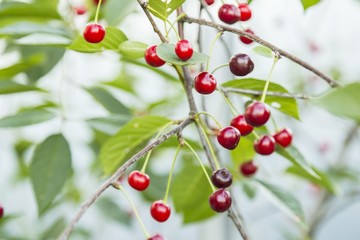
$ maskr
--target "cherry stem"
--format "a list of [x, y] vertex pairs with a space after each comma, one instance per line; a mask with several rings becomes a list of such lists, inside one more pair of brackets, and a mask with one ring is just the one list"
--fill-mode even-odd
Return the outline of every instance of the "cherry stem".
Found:
[[261, 98], [260, 102], [265, 102], [266, 94], [267, 93], [271, 78], [274, 69], [276, 64], [279, 59], [279, 58], [278, 54], [275, 54], [274, 60], [270, 71], [266, 82], [264, 88]]
[[[172, 22], [172, 26], [173, 25], [186, 16], [186, 15], [187, 14], [183, 13], [182, 14], [178, 16], [175, 20], [175, 21]], [[167, 37], [170, 31], [170, 29], [166, 31], [166, 35]]]
[[96, 11], [94, 22], [97, 23], [98, 23], [98, 19], [100, 8], [102, 1], [103, 0], [99, 0]]
[[169, 174], [168, 179], [167, 186], [164, 198], [164, 203], [168, 202], [167, 201], [170, 189], [171, 182], [174, 168], [177, 157], [179, 153], [180, 147], [181, 149], [181, 144], [179, 144], [177, 148], [173, 159], [171, 168]]
[[253, 129], [252, 134], [256, 137], [254, 138], [259, 139], [260, 137], [258, 133], [254, 130]]
[[211, 73], [212, 76], [217, 70], [218, 70], [224, 67], [229, 66], [229, 63], [224, 63], [226, 64], [223, 64], [215, 68]]
[[120, 184], [117, 186], [119, 190], [121, 190], [127, 200], [130, 204], [133, 211], [147, 239], [150, 238], [150, 235], [145, 226], [141, 218], [133, 201], [131, 198], [122, 186]]
[[212, 55], [214, 46], [217, 40], [222, 36], [223, 32], [221, 30], [220, 33], [219, 31], [213, 40], [210, 46], [209, 55], [209, 59], [208, 59], [205, 71], [208, 72], [210, 60]]
[[[151, 11], [157, 13], [164, 22], [165, 23], [165, 27], [166, 35], [168, 35], [168, 33], [166, 29], [166, 22], [170, 24], [171, 29], [173, 29], [176, 35], [178, 40], [182, 40], [181, 39], [178, 32], [174, 26], [170, 21], [157, 11], [148, 5], [147, 4], [147, 8]], [[182, 18], [186, 16], [187, 15], [182, 15], [184, 16], [180, 16], [182, 17], [178, 19], [180, 20]]]
[[277, 125], [275, 120], [271, 114], [271, 120], [274, 126], [276, 133], [279, 129]]
[[213, 192], [217, 191], [216, 190], [207, 172], [205, 167], [200, 158], [196, 152], [187, 141], [184, 141], [184, 144], [192, 151], [196, 158], [199, 162], [206, 177], [211, 187]]
[[215, 117], [213, 117], [210, 113], [206, 112], [199, 112], [195, 115], [195, 119], [196, 118], [200, 117], [198, 116], [202, 114], [209, 116], [216, 124], [220, 129], [222, 128], [221, 124], [217, 121]]
[[218, 89], [218, 90], [222, 96], [223, 96], [225, 101], [229, 107], [231, 112], [232, 112], [233, 116], [235, 116], [239, 115], [239, 112], [238, 112], [233, 104], [226, 93], [220, 89]]

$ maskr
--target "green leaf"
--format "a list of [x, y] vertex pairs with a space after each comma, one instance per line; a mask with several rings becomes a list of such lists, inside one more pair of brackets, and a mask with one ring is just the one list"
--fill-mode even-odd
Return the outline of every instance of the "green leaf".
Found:
[[39, 33], [35, 33], [24, 37], [20, 38], [15, 41], [14, 40], [15, 44], [22, 45], [34, 45], [41, 46], [39, 45], [46, 46], [60, 46], [64, 47], [70, 44], [71, 40], [68, 38], [62, 36], [50, 34]]
[[101, 213], [110, 218], [118, 222], [127, 226], [130, 226], [131, 222], [131, 218], [129, 218], [129, 214], [123, 209], [119, 207], [117, 203], [115, 202], [110, 198], [102, 198], [97, 202], [96, 206], [100, 208]]
[[301, 0], [302, 4], [304, 8], [304, 10], [305, 10], [310, 7], [314, 5], [315, 5], [321, 1], [319, 0]]
[[149, 0], [148, 5], [151, 8], [148, 8], [151, 13], [155, 16], [161, 19], [167, 19], [170, 14], [185, 2], [185, 0], [166, 0], [162, 1], [158, 0]]
[[135, 118], [122, 127], [119, 132], [110, 138], [106, 142], [101, 149], [99, 157], [103, 167], [104, 173], [107, 175], [113, 173], [116, 168], [124, 162], [127, 155], [129, 153], [140, 145], [145, 143], [165, 125], [171, 122], [171, 120], [164, 117], [156, 116], [145, 116], [143, 117]]
[[144, 54], [147, 47], [147, 45], [143, 43], [134, 41], [124, 41], [124, 42], [120, 44], [119, 49], [120, 54], [127, 58], [134, 59], [140, 58], [144, 57]]
[[105, 5], [103, 3], [102, 9], [103, 17], [110, 26], [116, 26], [127, 16], [132, 12], [135, 11], [135, 7], [136, 5], [134, 1], [130, 0], [120, 0], [122, 1], [116, 0], [107, 0]]
[[57, 220], [49, 227], [48, 227], [44, 233], [42, 233], [40, 239], [42, 240], [55, 239], [63, 230], [66, 226], [66, 224], [65, 219], [61, 218]]
[[99, 43], [95, 44], [86, 42], [83, 37], [84, 36], [78, 36], [68, 48], [68, 49], [80, 52], [87, 53], [102, 52], [100, 51], [109, 50], [118, 51], [118, 49], [121, 43], [127, 40], [127, 38], [125, 34], [119, 29], [115, 27], [106, 27], [106, 32], [104, 40]]
[[0, 70], [0, 79], [8, 80], [8, 78], [10, 78], [18, 74], [23, 72], [28, 69], [34, 66], [34, 65], [38, 65], [43, 59], [39, 56], [34, 56], [27, 59], [24, 59], [17, 63], [8, 67], [1, 69]]
[[[176, 54], [174, 48], [175, 50], [175, 44], [170, 44], [164, 43], [157, 46], [156, 51], [159, 57], [168, 63], [172, 63], [172, 64], [181, 66], [198, 64], [199, 63], [206, 63], [210, 57], [206, 55], [195, 51], [194, 50], [193, 55], [189, 60], [185, 61], [180, 60]], [[157, 1], [160, 2], [162, 1]]]
[[190, 223], [200, 221], [209, 218], [215, 214], [211, 209], [208, 203], [208, 198], [212, 191], [211, 188], [201, 167], [193, 164], [186, 164], [178, 175], [174, 179], [171, 189], [171, 194], [174, 205], [177, 212], [182, 214], [184, 223]]
[[62, 134], [57, 134], [49, 137], [36, 148], [30, 166], [30, 176], [37, 202], [39, 214], [42, 214], [49, 206], [55, 198], [61, 191], [68, 176], [71, 171], [71, 154], [69, 144]]
[[352, 119], [360, 123], [360, 83], [359, 82], [355, 83], [352, 83], [340, 88], [330, 90], [330, 91], [322, 96], [317, 100], [312, 100], [316, 105], [321, 107], [334, 114]]
[[254, 48], [253, 47], [253, 51], [259, 55], [266, 57], [271, 58], [273, 57], [273, 53], [272, 50], [267, 47], [260, 45], [259, 45]]
[[242, 163], [251, 160], [256, 154], [255, 149], [254, 151], [253, 143], [252, 139], [251, 139], [247, 137], [242, 137], [238, 145], [234, 150], [230, 151], [232, 161], [235, 166], [239, 166]]
[[250, 181], [243, 181], [242, 184], [243, 190], [248, 197], [250, 199], [254, 199], [254, 198], [256, 195], [256, 189], [254, 184]]
[[[164, 197], [164, 190], [166, 189], [167, 185], [167, 183], [168, 175], [157, 175], [154, 173], [148, 171], [150, 170], [146, 170], [149, 175], [151, 180], [151, 184], [149, 186], [146, 191], [142, 191], [142, 196], [145, 200], [149, 202], [153, 202]], [[167, 141], [163, 142], [166, 143]]]
[[22, 36], [37, 33], [39, 33], [51, 35], [67, 37], [69, 36], [69, 34], [65, 28], [61, 27], [56, 27], [46, 24], [35, 23], [29, 22], [20, 22], [5, 26], [4, 27], [0, 28], [0, 36]]
[[117, 115], [112, 115], [108, 117], [101, 117], [89, 119], [86, 122], [93, 128], [101, 132], [111, 135], [115, 134], [120, 128], [122, 126], [131, 119], [129, 115], [121, 115], [115, 114]]
[[[292, 98], [287, 98], [275, 96], [267, 96], [265, 102], [282, 112], [296, 119], [300, 119], [299, 112], [296, 100]], [[222, 88], [232, 88], [246, 90], [250, 90], [263, 91], [266, 81], [257, 79], [249, 78], [242, 79], [237, 79], [226, 82], [222, 84]], [[285, 88], [278, 84], [270, 82], [268, 90], [270, 92], [289, 93]], [[250, 94], [238, 93], [239, 94], [251, 97], [257, 99], [261, 96], [255, 96]]]
[[33, 109], [35, 110], [30, 110], [19, 112], [17, 114], [0, 119], [0, 128], [20, 127], [32, 125], [40, 123], [51, 120], [55, 117], [55, 114], [46, 110], [42, 109]]
[[304, 228], [305, 226], [305, 218], [302, 207], [300, 203], [290, 192], [275, 185], [258, 179], [254, 179], [256, 183], [258, 183], [264, 193], [272, 203], [276, 206], [296, 222], [301, 224]]
[[39, 91], [42, 90], [34, 86], [28, 85], [19, 84], [11, 81], [0, 81], [0, 94], [9, 94], [22, 92], [31, 91]]

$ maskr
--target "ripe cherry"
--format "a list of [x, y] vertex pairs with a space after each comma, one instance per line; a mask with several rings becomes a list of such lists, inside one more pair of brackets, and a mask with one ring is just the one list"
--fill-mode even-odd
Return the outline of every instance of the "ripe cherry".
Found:
[[216, 80], [212, 75], [207, 72], [201, 72], [195, 77], [194, 82], [194, 86], [196, 91], [201, 94], [210, 94], [214, 91], [215, 91], [217, 84]]
[[105, 35], [105, 28], [100, 24], [94, 23], [90, 23], [86, 25], [86, 26], [83, 33], [83, 36], [86, 41], [90, 43], [98, 43], [102, 41], [104, 39]]
[[236, 128], [240, 131], [241, 135], [241, 136], [245, 136], [249, 134], [253, 131], [253, 126], [249, 125], [246, 121], [244, 115], [239, 115], [234, 118], [233, 118], [231, 122], [231, 126], [235, 127]]
[[159, 234], [156, 234], [147, 239], [148, 240], [166, 240], [166, 238], [165, 238]]
[[209, 200], [210, 207], [215, 211], [220, 213], [225, 211], [229, 209], [231, 207], [232, 201], [231, 197], [229, 192], [224, 189], [218, 189], [210, 195]]
[[230, 71], [235, 75], [238, 76], [244, 76], [252, 72], [254, 68], [254, 64], [250, 57], [248, 55], [244, 54], [237, 54], [230, 59], [229, 64]]
[[225, 168], [222, 168], [215, 171], [213, 171], [211, 178], [212, 183], [218, 188], [225, 188], [229, 187], [232, 183], [232, 175], [229, 171], [229, 170]]
[[130, 173], [128, 177], [128, 182], [131, 187], [139, 191], [143, 191], [144, 190], [148, 187], [150, 183], [150, 179], [148, 175], [139, 171], [135, 170]]
[[288, 128], [285, 128], [279, 131], [275, 134], [273, 136], [277, 144], [282, 145], [280, 146], [286, 147], [290, 145], [292, 141], [292, 130]]
[[247, 3], [241, 3], [239, 4], [240, 16], [240, 21], [246, 21], [250, 19], [252, 15], [252, 13]]
[[185, 61], [191, 58], [193, 54], [193, 49], [191, 44], [188, 40], [184, 39], [179, 41], [178, 41], [175, 46], [175, 52], [178, 57], [182, 60]]
[[220, 130], [217, 135], [217, 139], [220, 145], [227, 149], [232, 150], [236, 148], [239, 142], [240, 138], [241, 135], [239, 130], [232, 126], [227, 126], [229, 127], [225, 127]]
[[165, 63], [165, 61], [164, 61], [157, 55], [156, 50], [157, 46], [155, 45], [151, 45], [153, 46], [149, 46], [145, 51], [144, 57], [146, 62], [150, 65], [154, 67], [159, 67], [164, 65]]
[[206, 4], [209, 6], [213, 4], [214, 2], [214, 0], [205, 0]]
[[240, 18], [240, 12], [239, 8], [232, 4], [224, 4], [219, 8], [218, 13], [219, 19], [225, 23], [229, 24], [233, 24], [239, 20]]
[[156, 221], [161, 222], [165, 222], [169, 217], [171, 213], [171, 208], [161, 200], [157, 200], [159, 201], [155, 201], [151, 206], [150, 211], [151, 215]]
[[[240, 36], [239, 38], [241, 41], [242, 42], [245, 44], [250, 44], [254, 41], [250, 39], [243, 36]], [[255, 34], [254, 33], [252, 30], [248, 29], [247, 29], [244, 31], [251, 34]]]
[[247, 177], [251, 176], [256, 173], [256, 172], [258, 168], [256, 164], [251, 160], [246, 162], [245, 162], [240, 165], [240, 171], [243, 175]]
[[2, 205], [0, 205], [0, 219], [2, 219], [4, 215], [4, 209]]
[[257, 153], [263, 155], [268, 155], [272, 154], [275, 150], [275, 140], [272, 136], [268, 135], [264, 135], [254, 142], [254, 148]]
[[267, 122], [270, 117], [270, 110], [268, 105], [262, 102], [256, 101], [255, 101], [252, 103], [246, 108], [244, 116], [247, 123], [255, 127], [258, 127], [263, 125]]

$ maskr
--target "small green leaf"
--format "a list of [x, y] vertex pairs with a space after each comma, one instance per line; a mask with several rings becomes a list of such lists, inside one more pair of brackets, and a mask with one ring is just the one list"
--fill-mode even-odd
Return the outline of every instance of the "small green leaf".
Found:
[[172, 63], [172, 64], [181, 66], [198, 64], [199, 63], [204, 63], [208, 61], [209, 57], [209, 56], [206, 55], [195, 51], [194, 50], [193, 55], [189, 60], [185, 61], [180, 60], [176, 54], [174, 48], [175, 50], [175, 44], [170, 44], [164, 43], [157, 46], [156, 51], [159, 57], [168, 63]]
[[319, 3], [321, 1], [319, 0], [301, 0], [302, 4], [304, 8], [304, 10], [305, 10], [310, 7]]
[[36, 86], [20, 84], [16, 83], [12, 81], [0, 81], [0, 94], [9, 94], [22, 92], [31, 91], [39, 91], [42, 90], [36, 87]]
[[20, 112], [14, 115], [5, 117], [1, 119], [0, 120], [0, 128], [10, 128], [27, 126], [36, 124], [51, 120], [55, 117], [55, 114], [46, 110], [42, 109], [36, 109], [32, 110], [28, 110]]
[[124, 161], [128, 153], [129, 153], [141, 145], [145, 143], [165, 125], [171, 122], [171, 120], [164, 117], [156, 116], [145, 116], [143, 117], [135, 118], [122, 127], [118, 133], [108, 139], [105, 144], [101, 148], [99, 157], [103, 167], [104, 172], [106, 175], [110, 174]]
[[62, 134], [57, 134], [49, 137], [36, 148], [30, 166], [30, 176], [37, 202], [39, 214], [43, 213], [49, 206], [55, 198], [61, 191], [67, 178], [71, 171], [71, 154], [69, 144]]
[[121, 53], [124, 57], [132, 59], [136, 59], [139, 58], [144, 57], [144, 54], [147, 47], [147, 45], [143, 43], [134, 41], [124, 41], [124, 42], [120, 44], [119, 49], [120, 55]]
[[264, 46], [260, 45], [253, 48], [253, 51], [259, 55], [266, 57], [271, 58], [273, 57], [273, 53], [272, 50]]
[[33, 56], [27, 59], [24, 59], [17, 63], [8, 67], [1, 69], [0, 70], [0, 79], [7, 80], [12, 77], [18, 74], [22, 73], [28, 69], [36, 65], [40, 64], [43, 60], [41, 56]]
[[185, 2], [185, 0], [167, 0], [163, 1], [155, 0], [149, 0], [148, 4], [150, 7], [149, 9], [152, 14], [157, 17], [164, 20], [165, 18], [166, 20], [171, 13]]

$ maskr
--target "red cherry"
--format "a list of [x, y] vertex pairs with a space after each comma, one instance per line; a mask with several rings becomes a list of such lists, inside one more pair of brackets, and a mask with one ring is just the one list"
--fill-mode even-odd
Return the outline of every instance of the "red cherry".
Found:
[[225, 188], [229, 187], [232, 183], [232, 175], [227, 168], [222, 168], [212, 172], [211, 179], [211, 180], [214, 186], [218, 188]]
[[[250, 39], [243, 36], [240, 36], [239, 38], [241, 41], [242, 42], [245, 44], [250, 44], [254, 41]], [[252, 30], [248, 29], [246, 29], [245, 32], [249, 33], [254, 35], [254, 32]]]
[[214, 2], [214, 0], [205, 0], [206, 4], [209, 6], [213, 4]]
[[249, 125], [246, 121], [244, 115], [239, 115], [234, 118], [233, 118], [231, 122], [231, 126], [235, 127], [236, 128], [240, 131], [241, 135], [241, 136], [245, 136], [249, 134], [253, 131], [253, 126]]
[[218, 15], [220, 20], [228, 24], [233, 24], [239, 20], [240, 18], [240, 12], [239, 8], [234, 5], [230, 4], [224, 4], [219, 8]]
[[77, 15], [82, 15], [86, 13], [87, 11], [86, 7], [84, 6], [77, 6], [79, 7], [75, 7], [74, 10]]
[[144, 55], [146, 62], [150, 65], [154, 67], [159, 67], [164, 65], [165, 63], [165, 61], [164, 61], [157, 55], [156, 50], [157, 46], [156, 45], [152, 45], [147, 48]]
[[256, 101], [255, 101], [249, 105], [246, 109], [244, 114], [246, 122], [252, 126], [257, 127], [264, 125], [268, 120], [270, 117], [270, 110], [268, 105], [262, 102]]
[[275, 150], [275, 140], [272, 136], [268, 135], [264, 135], [254, 142], [254, 148], [257, 153], [263, 155], [268, 155], [272, 154]]
[[100, 24], [94, 23], [90, 23], [86, 25], [86, 26], [83, 33], [83, 36], [86, 41], [90, 43], [98, 43], [102, 41], [104, 39], [105, 35], [105, 28]]
[[256, 172], [258, 168], [256, 164], [251, 160], [246, 162], [245, 162], [240, 165], [240, 171], [243, 175], [247, 177], [251, 176], [256, 173]]
[[207, 72], [201, 72], [195, 77], [194, 82], [194, 86], [196, 91], [201, 94], [210, 94], [215, 91], [217, 84], [216, 80], [212, 75]]
[[169, 217], [171, 213], [171, 208], [161, 200], [157, 200], [159, 201], [155, 201], [151, 206], [150, 211], [151, 215], [156, 221], [161, 222], [165, 222]]
[[150, 183], [150, 179], [148, 175], [139, 171], [135, 170], [130, 173], [128, 177], [128, 182], [131, 187], [139, 191], [143, 191], [144, 190], [148, 187]]
[[232, 201], [231, 197], [229, 192], [224, 189], [218, 189], [210, 195], [209, 200], [210, 207], [215, 211], [220, 213], [225, 211], [229, 209], [231, 207]]
[[241, 3], [239, 4], [240, 16], [240, 21], [246, 21], [250, 19], [252, 15], [252, 13], [247, 3]]
[[250, 57], [246, 54], [237, 54], [233, 56], [232, 56], [229, 62], [229, 68], [232, 73], [237, 76], [244, 76], [252, 72], [254, 68], [254, 64]]
[[156, 234], [147, 239], [148, 240], [166, 240], [166, 238], [165, 238], [159, 234]]
[[277, 144], [282, 145], [280, 146], [286, 147], [290, 145], [292, 141], [292, 130], [288, 128], [284, 128], [275, 134], [273, 136]]
[[239, 130], [232, 126], [228, 126], [228, 127], [223, 128], [219, 131], [217, 135], [217, 139], [220, 145], [227, 149], [232, 150], [236, 148], [239, 142], [241, 134], [240, 134]]
[[4, 215], [4, 209], [2, 205], [0, 205], [0, 219], [2, 219]]
[[187, 40], [183, 39], [183, 40], [178, 41], [175, 46], [175, 52], [178, 57], [182, 60], [185, 61], [191, 58], [193, 54], [193, 49], [191, 43]]

